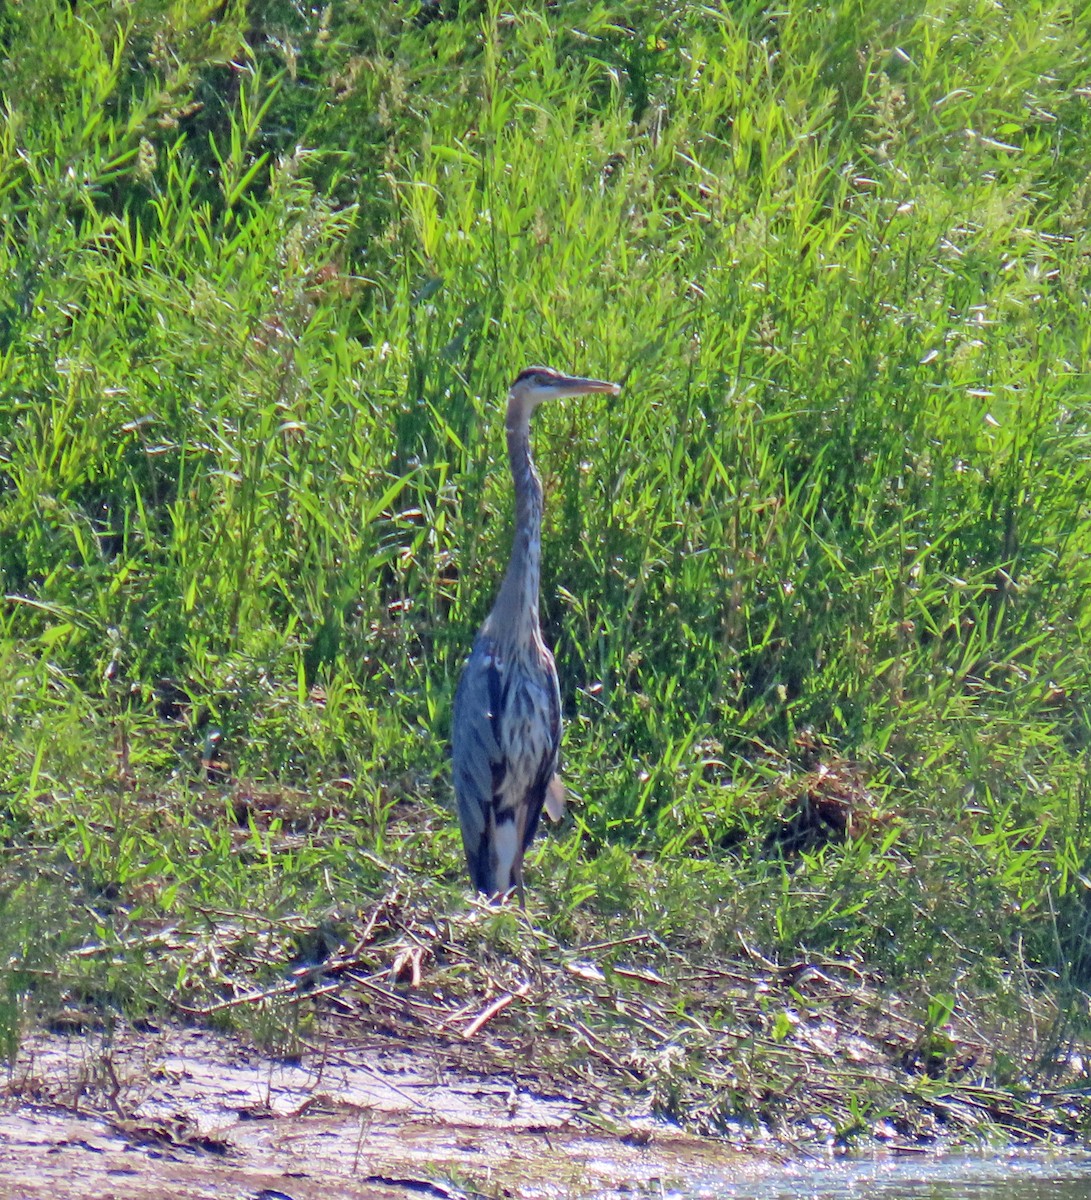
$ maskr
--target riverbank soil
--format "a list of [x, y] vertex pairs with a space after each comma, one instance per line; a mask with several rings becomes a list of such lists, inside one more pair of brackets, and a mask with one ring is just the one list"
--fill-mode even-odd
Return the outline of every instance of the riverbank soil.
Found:
[[545, 1094], [511, 1079], [452, 1069], [443, 1059], [405, 1047], [327, 1041], [321, 1053], [290, 1062], [245, 1050], [236, 1039], [200, 1031], [175, 1029], [154, 1034], [132, 1031], [112, 1039], [50, 1035], [31, 1039], [0, 1119], [0, 1197], [207, 1197], [237, 1194], [292, 1198], [495, 1195], [572, 1196], [625, 1191], [715, 1173], [752, 1174], [762, 1160], [747, 1161], [732, 1147], [647, 1121], [610, 1133], [580, 1117], [584, 1101], [573, 1095]]
[[[222, 1196], [228, 1191], [267, 1197], [438, 1195], [581, 1196], [749, 1174], [776, 1158], [877, 1144], [910, 1153], [988, 1138], [1037, 1143], [1080, 1141], [1091, 1124], [1091, 1101], [1078, 1085], [1083, 1059], [1074, 1043], [1051, 1043], [1050, 1085], [1017, 1074], [1003, 1087], [997, 1081], [997, 1063], [1027, 1064], [1047, 1051], [1043, 1030], [1057, 1026], [1054, 1001], [1023, 992], [1017, 1009], [962, 994], [938, 1012], [934, 1001], [893, 992], [849, 958], [774, 964], [743, 946], [732, 959], [668, 947], [650, 934], [561, 946], [516, 909], [481, 906], [439, 917], [395, 890], [300, 957], [303, 924], [236, 915], [199, 935], [164, 926], [141, 935], [161, 972], [173, 961], [190, 964], [154, 1019], [111, 1023], [74, 993], [35, 1031], [25, 1030], [8, 1071], [0, 1120], [0, 1196]], [[118, 949], [90, 943], [76, 953], [78, 964], [118, 955]]]

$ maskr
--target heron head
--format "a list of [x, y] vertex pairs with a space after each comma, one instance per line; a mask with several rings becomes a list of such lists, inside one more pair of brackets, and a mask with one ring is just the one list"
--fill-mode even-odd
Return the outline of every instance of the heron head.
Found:
[[541, 401], [593, 393], [602, 393], [614, 396], [620, 393], [620, 384], [592, 378], [566, 375], [545, 366], [530, 366], [519, 372], [509, 391], [509, 411], [514, 411], [528, 419]]

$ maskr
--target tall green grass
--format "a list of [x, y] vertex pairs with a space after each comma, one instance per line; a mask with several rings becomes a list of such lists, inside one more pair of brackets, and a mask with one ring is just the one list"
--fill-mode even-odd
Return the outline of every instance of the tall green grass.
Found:
[[[361, 848], [387, 853], [448, 798], [444, 743], [456, 671], [495, 589], [510, 539], [510, 499], [499, 425], [505, 387], [519, 367], [538, 360], [623, 381], [619, 401], [581, 400], [541, 412], [534, 436], [547, 493], [542, 617], [558, 655], [566, 715], [565, 774], [580, 803], [540, 868], [559, 921], [586, 905], [641, 905], [610, 845], [676, 862], [708, 856], [761, 891], [747, 919], [770, 948], [815, 945], [873, 956], [909, 973], [950, 946], [1000, 959], [1016, 947], [1057, 972], [1087, 973], [1084, 874], [1088, 857], [1089, 498], [1087, 182], [1091, 168], [1088, 8], [1060, 3], [637, 4], [423, 4], [373, 14], [272, 3], [23, 0], [0, 15], [0, 571], [0, 780], [8, 845], [49, 847], [158, 912], [199, 899], [305, 907], [351, 902]], [[203, 780], [213, 757], [227, 776], [341, 805], [337, 836], [295, 853], [233, 860], [229, 811], [209, 812]], [[847, 777], [863, 818], [847, 845], [811, 845], [798, 868], [782, 868], [776, 848], [803, 795]], [[437, 817], [438, 841], [408, 838], [410, 861], [458, 880], [456, 837]]]

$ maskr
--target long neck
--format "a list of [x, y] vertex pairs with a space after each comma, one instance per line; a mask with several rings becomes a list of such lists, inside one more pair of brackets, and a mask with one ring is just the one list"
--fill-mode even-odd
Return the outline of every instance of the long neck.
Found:
[[539, 603], [541, 528], [543, 501], [542, 488], [530, 452], [529, 414], [509, 404], [506, 428], [508, 453], [515, 495], [515, 523], [511, 555], [504, 579], [488, 622], [494, 633], [508, 632], [519, 644], [539, 637]]

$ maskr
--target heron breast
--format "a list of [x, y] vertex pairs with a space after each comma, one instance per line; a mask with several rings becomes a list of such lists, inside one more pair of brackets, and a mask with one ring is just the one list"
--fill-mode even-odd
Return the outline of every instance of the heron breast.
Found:
[[539, 678], [514, 672], [506, 693], [501, 726], [501, 749], [506, 762], [505, 789], [512, 798], [521, 798], [539, 777], [544, 759], [554, 751], [559, 735], [559, 716], [556, 710], [551, 679], [546, 675]]

